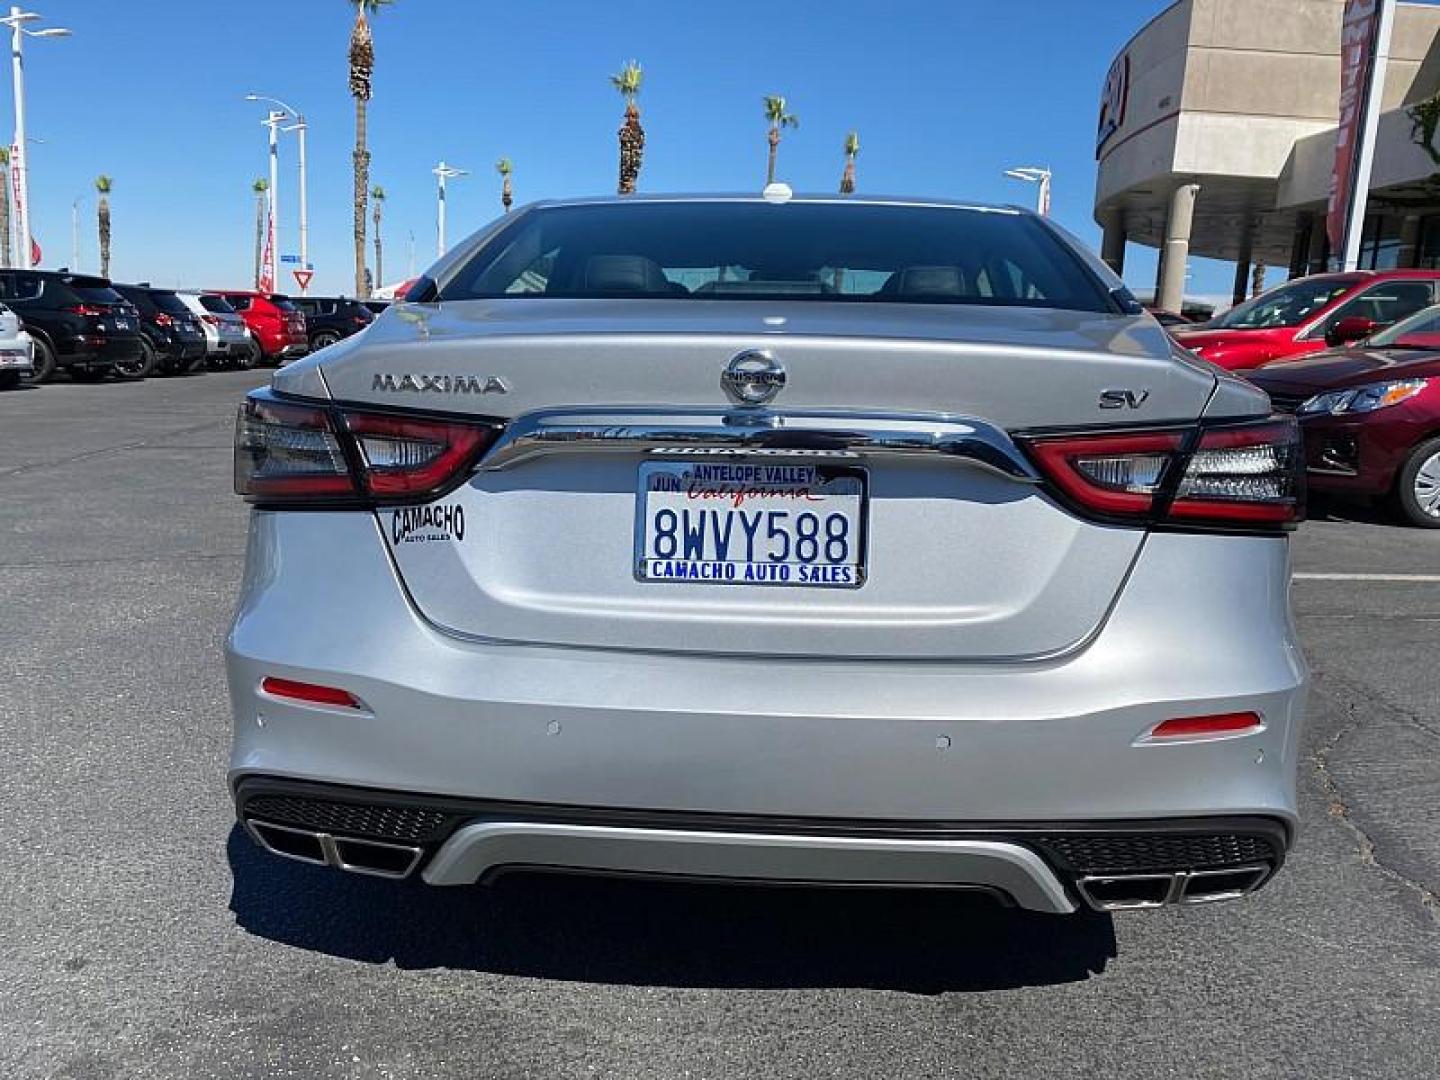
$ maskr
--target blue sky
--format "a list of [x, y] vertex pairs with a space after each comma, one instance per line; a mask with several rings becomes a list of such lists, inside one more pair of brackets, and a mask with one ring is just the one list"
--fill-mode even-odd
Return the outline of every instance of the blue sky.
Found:
[[[385, 185], [386, 279], [404, 276], [411, 231], [419, 270], [435, 253], [434, 164], [441, 158], [474, 172], [449, 189], [451, 243], [500, 212], [496, 158], [513, 158], [517, 200], [614, 191], [621, 102], [605, 78], [632, 55], [646, 68], [641, 100], [647, 143], [641, 190], [759, 190], [767, 152], [760, 95], [784, 92], [802, 123], [780, 147], [780, 174], [799, 190], [835, 190], [846, 130], [861, 133], [860, 190], [1030, 203], [1034, 189], [1001, 175], [1011, 165], [1049, 165], [1056, 174], [1053, 211], [1058, 220], [1098, 245], [1092, 211], [1096, 103], [1107, 66], [1127, 38], [1167, 5], [1161, 0], [887, 3], [844, 0], [717, 4], [560, 0], [510, 4], [475, 0], [398, 0], [375, 19], [377, 66], [370, 120], [373, 182]], [[352, 281], [350, 160], [355, 118], [345, 79], [351, 6], [343, 0], [253, 0], [239, 7], [199, 0], [42, 0], [47, 24], [69, 26], [73, 38], [26, 42], [27, 96], [31, 149], [33, 226], [49, 267], [70, 262], [72, 200], [81, 195], [81, 267], [97, 269], [94, 176], [113, 176], [113, 278], [192, 286], [248, 285], [253, 258], [254, 203], [249, 184], [267, 171], [263, 108], [242, 98], [250, 90], [287, 99], [309, 119], [310, 260], [317, 266], [312, 292], [347, 291]], [[281, 250], [297, 251], [295, 146], [286, 135], [281, 158]], [[1191, 285], [1198, 292], [1227, 290], [1230, 269], [1199, 261]], [[1154, 252], [1132, 246], [1126, 271], [1140, 286], [1153, 283]], [[9, 82], [4, 80], [2, 117], [10, 117]]]

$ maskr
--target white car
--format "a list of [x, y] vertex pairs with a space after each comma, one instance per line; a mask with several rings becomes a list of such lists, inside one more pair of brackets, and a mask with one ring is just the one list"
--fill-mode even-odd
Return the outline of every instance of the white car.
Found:
[[34, 352], [34, 341], [22, 326], [18, 316], [7, 306], [0, 302], [0, 390], [11, 389], [18, 385], [22, 378], [33, 374]]
[[239, 368], [252, 368], [260, 354], [243, 319], [223, 297], [193, 292], [178, 292], [179, 299], [198, 317], [206, 336], [207, 346], [207, 361], [213, 366], [229, 366]]

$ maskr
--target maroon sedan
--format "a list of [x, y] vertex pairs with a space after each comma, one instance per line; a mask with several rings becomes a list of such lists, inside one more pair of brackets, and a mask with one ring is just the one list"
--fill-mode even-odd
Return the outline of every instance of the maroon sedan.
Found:
[[1410, 522], [1423, 527], [1440, 528], [1440, 305], [1421, 312], [1349, 348], [1324, 352], [1305, 359], [1268, 366], [1245, 375], [1270, 394], [1276, 409], [1298, 415], [1306, 447], [1307, 481], [1311, 491], [1342, 497], [1382, 497], [1392, 502]]

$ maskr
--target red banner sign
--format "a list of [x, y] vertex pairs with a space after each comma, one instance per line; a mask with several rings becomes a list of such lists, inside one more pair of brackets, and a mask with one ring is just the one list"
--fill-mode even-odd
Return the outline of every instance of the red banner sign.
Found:
[[1327, 232], [1332, 253], [1339, 254], [1343, 249], [1347, 216], [1350, 208], [1368, 85], [1374, 64], [1380, 17], [1381, 0], [1346, 0], [1341, 33], [1339, 119], [1327, 217]]
[[267, 225], [263, 250], [258, 288], [261, 293], [273, 293], [276, 289], [275, 266], [275, 230], [273, 218], [267, 218]]

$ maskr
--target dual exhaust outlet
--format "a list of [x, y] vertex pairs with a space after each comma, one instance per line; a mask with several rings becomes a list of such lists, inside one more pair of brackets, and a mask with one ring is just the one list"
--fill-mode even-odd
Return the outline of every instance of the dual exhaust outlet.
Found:
[[1076, 880], [1076, 888], [1089, 906], [1098, 911], [1113, 911], [1157, 908], [1171, 904], [1192, 905], [1237, 899], [1253, 891], [1266, 881], [1272, 871], [1270, 865], [1253, 865], [1240, 867], [1210, 870], [1083, 876]]
[[342, 837], [318, 831], [260, 821], [247, 818], [244, 823], [247, 830], [260, 846], [271, 853], [315, 865], [329, 866], [345, 871], [393, 879], [405, 878], [416, 869], [423, 856], [423, 850], [419, 847], [348, 837]]

